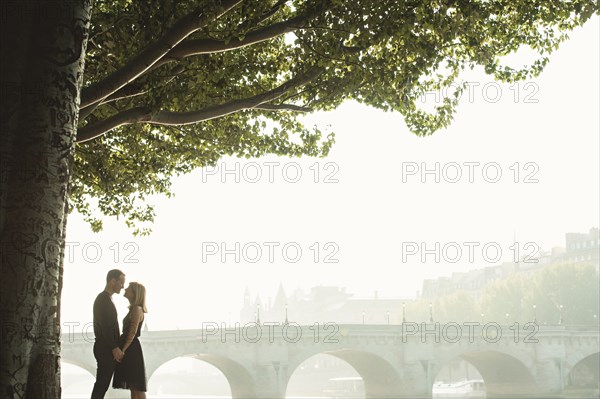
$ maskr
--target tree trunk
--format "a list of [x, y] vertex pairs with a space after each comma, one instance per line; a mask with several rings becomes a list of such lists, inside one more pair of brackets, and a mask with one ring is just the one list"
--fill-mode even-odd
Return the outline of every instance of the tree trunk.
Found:
[[71, 173], [80, 94], [92, 2], [85, 0], [3, 0], [1, 5], [0, 38], [1, 92], [0, 125], [1, 129], [0, 222], [1, 247], [0, 290], [1, 343], [0, 398], [60, 398], [60, 304], [69, 182]]

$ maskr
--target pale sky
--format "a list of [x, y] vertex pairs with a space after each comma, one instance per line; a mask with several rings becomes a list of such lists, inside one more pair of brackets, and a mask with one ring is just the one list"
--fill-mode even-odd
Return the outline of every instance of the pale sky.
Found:
[[[63, 322], [91, 322], [94, 297], [103, 289], [106, 271], [117, 266], [127, 274], [127, 281], [139, 281], [147, 287], [149, 313], [146, 321], [150, 329], [198, 328], [203, 321], [237, 321], [246, 285], [253, 296], [274, 297], [280, 282], [290, 295], [297, 287], [307, 291], [315, 285], [336, 285], [365, 298], [377, 290], [380, 297], [414, 297], [424, 279], [491, 265], [492, 249], [484, 259], [481, 248], [487, 243], [502, 250], [502, 261], [511, 261], [513, 236], [521, 243], [521, 255], [527, 254], [526, 241], [545, 249], [563, 245], [565, 232], [586, 232], [599, 223], [599, 17], [595, 17], [586, 26], [571, 33], [571, 39], [552, 55], [550, 63], [539, 78], [513, 85], [495, 84], [492, 78], [476, 71], [463, 75], [471, 84], [472, 99], [464, 95], [452, 126], [424, 139], [409, 133], [400, 115], [379, 111], [349, 101], [336, 111], [306, 116], [307, 125], [331, 126], [337, 141], [327, 159], [288, 159], [272, 157], [256, 160], [223, 159], [218, 170], [196, 172], [174, 180], [175, 199], [156, 198], [157, 217], [151, 237], [133, 237], [123, 222], [106, 219], [104, 231], [95, 235], [76, 213], [69, 218], [67, 239], [73, 252], [66, 257], [62, 300]], [[431, 254], [423, 264], [419, 256], [401, 252], [412, 242], [425, 242], [428, 249], [456, 242], [464, 251], [457, 263], [434, 262]], [[240, 263], [235, 262], [233, 253], [224, 258], [206, 251], [223, 242], [232, 251], [239, 242]], [[433, 175], [409, 174], [415, 167], [433, 169], [436, 163], [445, 174], [437, 184]], [[122, 318], [128, 305], [123, 297], [114, 297]], [[235, 183], [235, 174], [224, 174], [223, 169], [233, 170], [239, 162], [240, 183]], [[477, 242], [471, 260], [464, 242]], [[448, 181], [455, 178], [458, 164], [463, 177], [455, 184]], [[260, 260], [252, 264], [257, 246], [263, 251]], [[296, 248], [303, 250], [298, 262], [292, 263]], [[262, 176], [257, 183], [251, 183], [259, 166]], [[469, 182], [469, 165], [474, 165], [473, 182]], [[485, 181], [494, 179], [498, 169], [502, 174], [497, 183]], [[528, 60], [516, 58], [512, 66]], [[269, 258], [269, 248], [273, 249], [273, 263]], [[293, 183], [297, 170], [303, 174]], [[326, 256], [338, 263], [325, 263]]]

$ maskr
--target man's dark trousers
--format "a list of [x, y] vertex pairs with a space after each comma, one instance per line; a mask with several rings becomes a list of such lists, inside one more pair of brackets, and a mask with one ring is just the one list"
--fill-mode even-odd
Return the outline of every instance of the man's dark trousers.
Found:
[[115, 360], [113, 359], [112, 350], [105, 347], [96, 342], [93, 349], [94, 355], [97, 361], [97, 368], [96, 381], [93, 388], [91, 399], [103, 399], [109, 387], [115, 368]]

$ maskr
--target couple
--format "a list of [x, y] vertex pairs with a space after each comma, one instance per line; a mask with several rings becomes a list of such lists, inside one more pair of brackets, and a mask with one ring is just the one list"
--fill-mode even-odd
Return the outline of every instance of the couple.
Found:
[[113, 388], [130, 389], [132, 399], [146, 399], [146, 378], [144, 360], [139, 338], [146, 310], [146, 292], [144, 286], [132, 281], [125, 290], [124, 295], [130, 302], [128, 315], [123, 320], [123, 333], [119, 336], [119, 326], [116, 309], [112, 300], [112, 294], [119, 294], [125, 283], [125, 274], [116, 268], [108, 272], [106, 279], [106, 287], [96, 298], [93, 308], [93, 322], [95, 338], [95, 342], [93, 350], [97, 363], [96, 381], [91, 395], [91, 399], [103, 399], [114, 373]]

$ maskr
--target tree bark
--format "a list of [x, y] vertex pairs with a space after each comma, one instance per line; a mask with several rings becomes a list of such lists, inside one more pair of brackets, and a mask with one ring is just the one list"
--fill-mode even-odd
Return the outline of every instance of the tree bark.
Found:
[[91, 9], [91, 0], [33, 0], [1, 1], [0, 44], [1, 57], [0, 171], [0, 227], [1, 245], [0, 292], [1, 349], [0, 358], [0, 396], [8, 398], [60, 398], [60, 299], [68, 201], [68, 187], [71, 174], [81, 88]]

